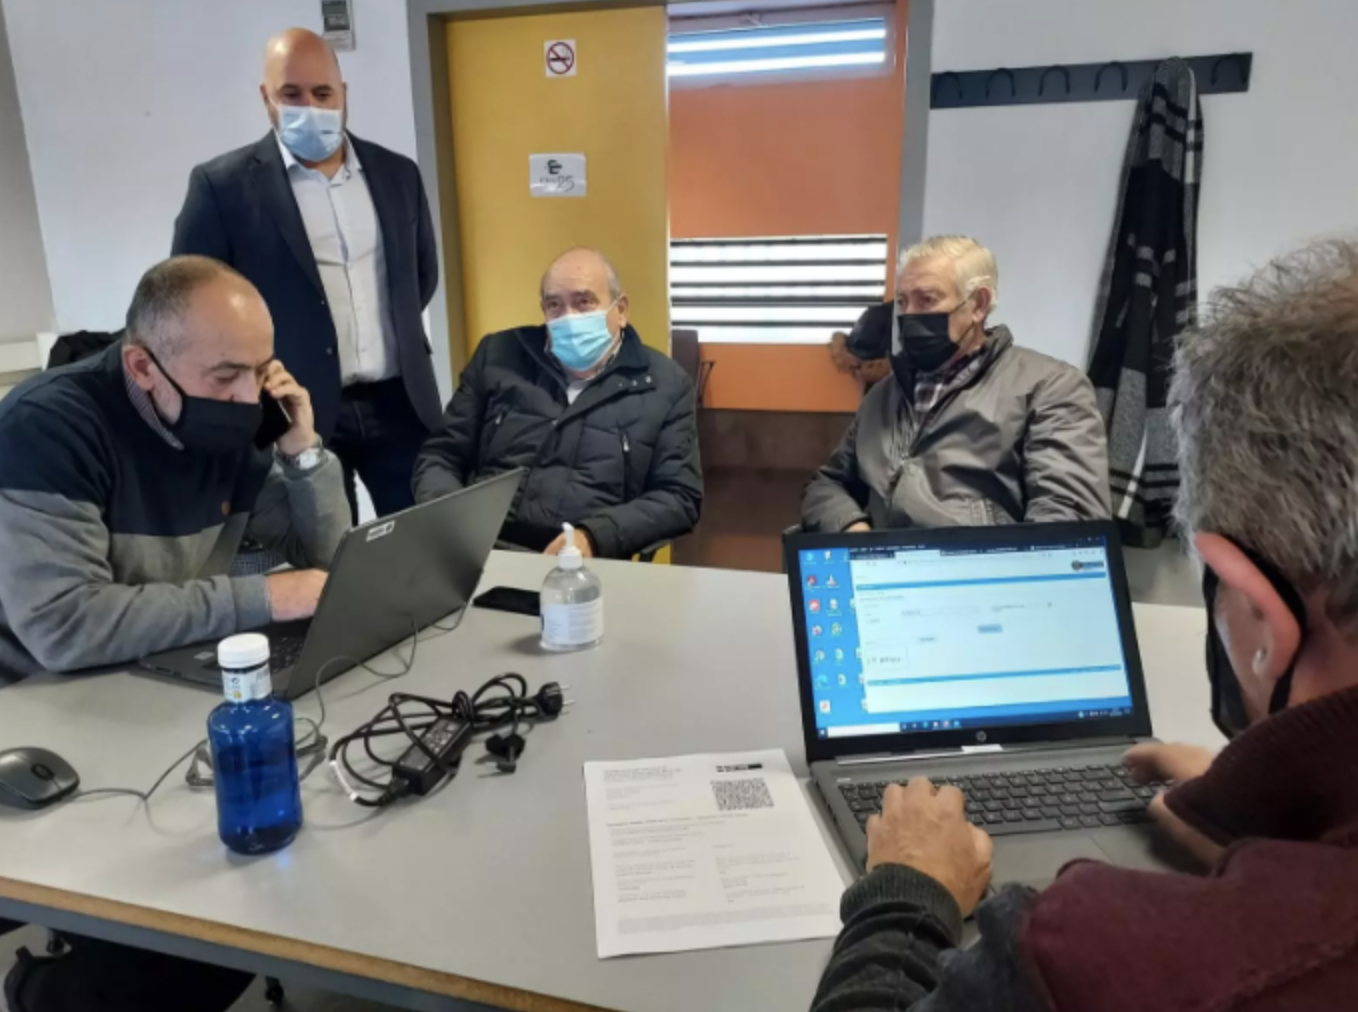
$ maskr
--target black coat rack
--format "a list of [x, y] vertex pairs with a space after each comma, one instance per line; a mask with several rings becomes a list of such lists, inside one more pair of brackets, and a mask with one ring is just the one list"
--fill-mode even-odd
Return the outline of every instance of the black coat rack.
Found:
[[[932, 80], [931, 107], [935, 109], [1135, 99], [1143, 83], [1153, 75], [1161, 59], [1129, 62], [1116, 61], [1075, 65], [1057, 65], [961, 72], [946, 71], [934, 74]], [[1232, 53], [1185, 58], [1194, 72], [1200, 95], [1248, 92], [1252, 67], [1252, 53]]]

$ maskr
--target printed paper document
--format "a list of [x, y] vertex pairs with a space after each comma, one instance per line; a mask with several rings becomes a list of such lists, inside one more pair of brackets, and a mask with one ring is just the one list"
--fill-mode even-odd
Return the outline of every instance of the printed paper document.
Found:
[[845, 886], [783, 750], [584, 764], [599, 958], [631, 954], [681, 951], [836, 936], [839, 930], [839, 902]]

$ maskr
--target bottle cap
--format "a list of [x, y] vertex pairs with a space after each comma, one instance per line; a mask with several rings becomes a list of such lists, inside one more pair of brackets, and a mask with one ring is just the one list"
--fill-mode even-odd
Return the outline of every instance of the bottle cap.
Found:
[[558, 555], [557, 567], [564, 570], [575, 570], [583, 568], [583, 556], [575, 542], [575, 530], [571, 524], [565, 522], [563, 529], [566, 539], [565, 545]]
[[221, 641], [217, 649], [218, 665], [224, 669], [249, 669], [268, 663], [270, 656], [269, 640], [265, 635], [257, 633], [248, 633], [231, 636]]

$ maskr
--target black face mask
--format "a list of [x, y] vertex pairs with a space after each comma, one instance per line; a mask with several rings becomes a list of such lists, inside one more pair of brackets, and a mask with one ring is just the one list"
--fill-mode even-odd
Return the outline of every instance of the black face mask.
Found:
[[259, 402], [251, 403], [231, 402], [188, 395], [149, 350], [145, 349], [148, 356], [181, 398], [181, 408], [178, 420], [173, 423], [165, 422], [167, 430], [187, 449], [206, 454], [236, 453], [250, 446], [263, 421], [263, 407]]
[[958, 348], [949, 335], [949, 322], [951, 313], [931, 312], [898, 315], [899, 350], [894, 351], [893, 364], [899, 363], [910, 372], [933, 372], [945, 365], [957, 352]]
[[[1213, 723], [1226, 738], [1231, 739], [1248, 729], [1250, 723], [1237, 676], [1217, 630], [1215, 608], [1220, 579], [1210, 567], [1204, 567], [1203, 594], [1207, 611], [1206, 664], [1212, 689], [1211, 704]], [[1273, 567], [1252, 551], [1240, 548], [1269, 581], [1297, 621], [1303, 643], [1307, 632], [1305, 605], [1295, 588]], [[1286, 708], [1289, 702], [1296, 660], [1296, 656], [1276, 684], [1270, 700], [1269, 714], [1275, 714]]]

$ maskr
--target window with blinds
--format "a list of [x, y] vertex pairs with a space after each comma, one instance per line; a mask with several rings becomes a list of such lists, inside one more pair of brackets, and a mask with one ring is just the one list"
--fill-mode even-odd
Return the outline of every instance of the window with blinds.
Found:
[[886, 235], [858, 235], [784, 238], [712, 239], [673, 240], [670, 247], [671, 318], [675, 328], [696, 330], [701, 343], [827, 344], [835, 331], [848, 331], [865, 309], [883, 299], [889, 267]]
[[668, 75], [675, 79], [726, 76], [758, 76], [844, 68], [887, 66], [891, 55], [888, 20], [884, 14], [857, 17], [840, 15], [822, 20], [800, 20], [795, 23], [767, 23], [775, 15], [759, 15], [751, 18], [755, 23], [699, 30], [671, 27], [668, 44]]

